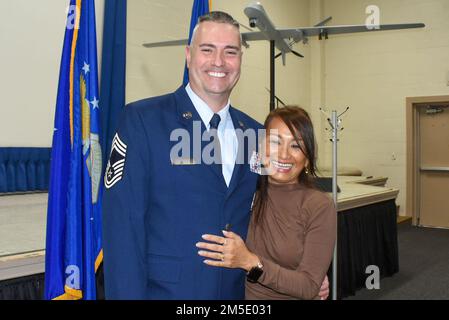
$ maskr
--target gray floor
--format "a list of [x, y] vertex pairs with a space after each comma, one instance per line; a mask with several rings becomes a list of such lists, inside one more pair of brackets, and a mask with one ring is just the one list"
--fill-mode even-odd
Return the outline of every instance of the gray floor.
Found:
[[[392, 277], [381, 279], [379, 290], [370, 290], [364, 289], [357, 291], [356, 295], [345, 299], [377, 300], [384, 299], [388, 300], [397, 299], [449, 299], [449, 230], [413, 227], [409, 222], [398, 224], [399, 265], [400, 271]], [[39, 194], [0, 196], [0, 256], [45, 249], [46, 208], [47, 204], [47, 193]]]
[[48, 194], [44, 193], [39, 194], [16, 195], [0, 196], [0, 256], [8, 255], [39, 250], [45, 249], [46, 216]]
[[407, 300], [421, 299], [425, 300], [444, 299], [449, 299], [449, 230], [444, 229], [424, 228], [414, 227], [409, 223], [403, 223], [398, 225], [399, 265], [400, 271], [392, 277], [385, 278], [380, 281], [380, 290], [370, 290], [364, 289], [357, 291], [356, 295], [345, 299], [376, 300], [394, 300], [392, 299]]

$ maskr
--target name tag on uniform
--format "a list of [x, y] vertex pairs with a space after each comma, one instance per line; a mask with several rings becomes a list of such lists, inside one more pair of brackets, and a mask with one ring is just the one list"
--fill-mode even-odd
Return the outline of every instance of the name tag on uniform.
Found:
[[174, 165], [195, 165], [197, 164], [193, 158], [174, 158], [172, 159], [171, 160], [171, 164]]

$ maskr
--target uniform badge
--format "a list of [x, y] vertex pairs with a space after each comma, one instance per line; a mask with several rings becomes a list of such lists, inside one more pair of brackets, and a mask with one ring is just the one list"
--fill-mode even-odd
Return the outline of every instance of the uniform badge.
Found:
[[117, 133], [112, 142], [112, 146], [109, 160], [108, 162], [104, 179], [105, 186], [108, 190], [119, 181], [121, 180], [123, 173], [124, 166], [125, 162], [127, 145], [120, 140], [120, 139]]
[[197, 164], [193, 158], [174, 158], [172, 159], [171, 160], [171, 164], [174, 165], [193, 165]]
[[184, 114], [182, 115], [184, 119], [188, 120], [192, 118], [192, 113], [190, 112], [184, 112], [186, 113], [182, 113]]

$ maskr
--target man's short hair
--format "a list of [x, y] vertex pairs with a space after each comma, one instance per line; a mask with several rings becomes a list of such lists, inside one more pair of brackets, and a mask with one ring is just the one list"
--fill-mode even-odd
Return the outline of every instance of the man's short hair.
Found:
[[235, 27], [236, 27], [239, 32], [240, 36], [240, 45], [242, 42], [242, 36], [240, 32], [240, 26], [237, 20], [235, 20], [232, 16], [227, 13], [220, 11], [213, 11], [211, 12], [206, 14], [199, 17], [196, 25], [193, 31], [190, 44], [191, 43], [193, 43], [197, 29], [202, 22], [209, 22], [207, 21], [218, 23], [222, 23], [229, 24]]
[[238, 22], [232, 16], [227, 13], [220, 11], [213, 11], [209, 13], [199, 17], [198, 20], [198, 24], [208, 21], [219, 23], [223, 23], [230, 24], [234, 26], [235, 26], [238, 30], [240, 26]]

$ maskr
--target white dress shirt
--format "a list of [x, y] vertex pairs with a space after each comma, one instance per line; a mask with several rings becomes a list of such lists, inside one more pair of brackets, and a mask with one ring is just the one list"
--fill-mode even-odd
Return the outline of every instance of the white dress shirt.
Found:
[[[230, 101], [228, 101], [227, 105], [218, 112], [221, 119], [217, 131], [218, 137], [220, 141], [222, 160], [222, 174], [228, 187], [229, 185], [233, 171], [237, 155], [238, 147], [238, 141], [232, 119], [230, 113], [229, 114]], [[209, 123], [214, 113], [208, 105], [191, 89], [190, 84], [185, 87], [187, 93], [208, 131], [211, 128]]]

